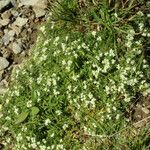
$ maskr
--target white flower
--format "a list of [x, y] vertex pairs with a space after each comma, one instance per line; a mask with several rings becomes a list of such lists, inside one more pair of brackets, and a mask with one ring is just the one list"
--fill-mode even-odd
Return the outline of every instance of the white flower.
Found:
[[116, 111], [117, 110], [115, 106], [113, 106], [113, 110]]
[[62, 112], [59, 110], [57, 110], [56, 113], [57, 115], [61, 115]]
[[70, 37], [66, 36], [66, 41], [68, 41], [68, 38]]
[[102, 41], [102, 39], [99, 35], [97, 38], [97, 41]]
[[113, 56], [114, 58], [115, 55], [113, 50], [111, 49], [110, 48], [109, 55], [109, 56]]
[[116, 117], [117, 121], [120, 117], [120, 114], [117, 114]]
[[52, 82], [55, 87], [57, 84], [56, 78], [55, 80], [53, 77]]
[[53, 133], [49, 136], [52, 138], [53, 138], [55, 134]]
[[70, 59], [67, 63], [69, 67], [72, 63], [72, 62]]
[[36, 143], [32, 143], [34, 144], [31, 144], [31, 146], [34, 150], [37, 146]]
[[111, 111], [109, 107], [107, 109], [108, 114], [109, 113], [111, 113]]
[[47, 125], [51, 123], [50, 119], [46, 119], [44, 124], [47, 126]]
[[62, 50], [65, 51], [65, 48], [66, 44], [62, 43], [61, 44]]
[[53, 150], [55, 146], [56, 145], [52, 145], [51, 148]]
[[65, 130], [67, 127], [68, 129], [68, 125], [66, 124], [64, 124], [62, 128]]
[[19, 110], [15, 105], [14, 107], [14, 111], [16, 114], [20, 114], [18, 112]]
[[32, 107], [32, 101], [31, 100], [27, 102], [27, 107], [29, 107], [27, 108]]
[[117, 19], [118, 16], [117, 13], [114, 13], [114, 15]]
[[39, 146], [40, 150], [46, 150], [46, 146], [45, 145], [41, 145]]
[[95, 38], [96, 34], [96, 31], [92, 31], [92, 34]]

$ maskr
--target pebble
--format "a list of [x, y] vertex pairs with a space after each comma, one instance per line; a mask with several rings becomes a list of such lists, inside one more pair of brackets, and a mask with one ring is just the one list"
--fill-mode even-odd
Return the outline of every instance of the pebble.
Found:
[[0, 24], [3, 26], [5, 26], [9, 24], [10, 20], [11, 19], [0, 19]]
[[14, 25], [16, 25], [20, 27], [22, 27], [27, 23], [28, 19], [26, 18], [18, 17], [14, 23]]
[[18, 54], [22, 52], [22, 45], [23, 44], [19, 43], [14, 42], [12, 45], [12, 49], [15, 54]]
[[31, 5], [32, 6], [37, 4], [39, 0], [20, 0], [21, 4], [24, 5]]
[[4, 45], [8, 45], [10, 41], [12, 41], [14, 39], [15, 31], [11, 30], [10, 31], [6, 30], [5, 31], [4, 30], [5, 34], [2, 38], [2, 42], [3, 40]]
[[37, 7], [33, 7], [33, 9], [37, 18], [44, 16], [46, 12], [44, 9]]
[[8, 67], [9, 65], [9, 63], [6, 58], [2, 57], [0, 57], [0, 70], [2, 70]]

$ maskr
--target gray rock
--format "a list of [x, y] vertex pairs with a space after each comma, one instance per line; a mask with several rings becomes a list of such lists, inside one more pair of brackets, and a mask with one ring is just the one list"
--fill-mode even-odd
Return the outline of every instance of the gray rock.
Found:
[[15, 33], [17, 36], [20, 34], [21, 30], [21, 28], [17, 26], [16, 27], [13, 23], [10, 27]]
[[38, 18], [44, 16], [46, 12], [43, 8], [35, 7], [33, 7], [34, 13], [35, 11], [36, 18]]
[[27, 18], [17, 17], [16, 21], [12, 24], [19, 26], [20, 27], [22, 27], [27, 23], [28, 19]]
[[0, 0], [0, 12], [12, 2], [9, 0]]
[[8, 33], [10, 37], [13, 37], [15, 35], [15, 31], [11, 30], [8, 32]]
[[46, 12], [45, 9], [47, 6], [47, 0], [20, 0], [21, 4], [23, 5], [32, 6], [34, 11], [37, 18], [40, 17], [44, 16]]
[[2, 43], [3, 41], [4, 45], [8, 45], [10, 40], [10, 38], [8, 34], [9, 33], [5, 33], [5, 34], [2, 38]]
[[5, 26], [9, 24], [10, 20], [11, 19], [0, 19], [0, 24], [3, 26]]
[[[32, 5], [32, 6], [37, 4], [39, 0], [20, 0], [21, 4], [24, 5]], [[40, 0], [40, 1], [41, 1], [42, 0]]]
[[20, 43], [16, 43], [16, 42], [12, 44], [12, 49], [15, 54], [18, 54], [22, 52], [22, 44]]
[[11, 30], [10, 31], [6, 30], [5, 32], [4, 30], [5, 34], [2, 38], [3, 43], [5, 44], [3, 45], [8, 45], [10, 41], [12, 41], [14, 39], [15, 31]]
[[2, 19], [9, 19], [11, 16], [12, 15], [10, 11], [5, 11], [5, 12], [1, 14]]
[[0, 70], [2, 70], [8, 67], [9, 65], [9, 63], [6, 58], [0, 57]]

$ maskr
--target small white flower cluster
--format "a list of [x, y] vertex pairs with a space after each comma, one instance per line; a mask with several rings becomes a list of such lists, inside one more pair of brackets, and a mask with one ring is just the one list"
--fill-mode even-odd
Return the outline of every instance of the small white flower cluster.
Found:
[[126, 37], [127, 42], [125, 44], [128, 48], [132, 48], [130, 47], [132, 46], [135, 33], [134, 29], [130, 29], [127, 33], [128, 33]]

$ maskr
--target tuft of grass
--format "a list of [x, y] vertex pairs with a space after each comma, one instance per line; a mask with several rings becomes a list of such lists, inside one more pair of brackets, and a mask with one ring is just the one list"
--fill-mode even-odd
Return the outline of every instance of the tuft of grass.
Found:
[[23, 67], [14, 70], [9, 91], [1, 98], [0, 111], [1, 118], [0, 123], [0, 142], [5, 145], [5, 149], [11, 148], [17, 150], [31, 149], [40, 150], [78, 150], [119, 149], [147, 149], [149, 142], [149, 125], [145, 126], [139, 130], [134, 127], [131, 121], [126, 116], [126, 109], [132, 104], [139, 94], [145, 96], [149, 96], [149, 67], [145, 53], [145, 47], [147, 47], [147, 41], [150, 35], [147, 25], [147, 21], [150, 16], [147, 12], [147, 6], [141, 1], [124, 1], [124, 3], [120, 3], [112, 0], [108, 1], [84, 1], [80, 4], [77, 0], [73, 1], [64, 0], [53, 3], [49, 20], [45, 25], [40, 28], [41, 32], [38, 37], [36, 47], [31, 52], [30, 57]]

